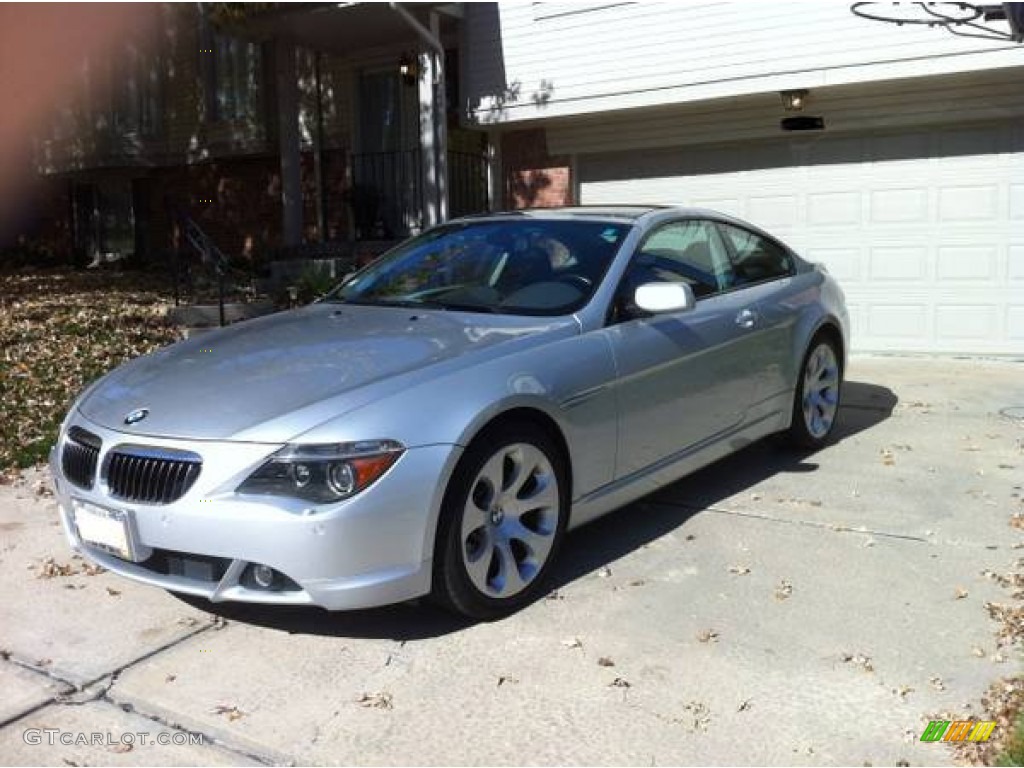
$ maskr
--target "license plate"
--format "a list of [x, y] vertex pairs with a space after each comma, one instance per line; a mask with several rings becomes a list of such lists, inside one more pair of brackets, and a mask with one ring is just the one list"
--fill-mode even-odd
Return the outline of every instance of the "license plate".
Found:
[[107, 509], [84, 501], [73, 500], [74, 521], [79, 535], [83, 542], [101, 547], [126, 560], [135, 560], [132, 545], [130, 513], [126, 511]]

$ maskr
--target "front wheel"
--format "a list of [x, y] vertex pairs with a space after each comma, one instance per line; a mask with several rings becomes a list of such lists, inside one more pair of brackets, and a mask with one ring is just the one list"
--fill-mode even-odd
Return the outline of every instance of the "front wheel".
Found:
[[790, 443], [799, 448], [818, 448], [824, 444], [834, 428], [840, 403], [843, 371], [835, 343], [826, 336], [819, 335], [813, 339], [805, 356], [795, 391], [791, 426], [787, 434]]
[[489, 429], [476, 438], [461, 459], [449, 485], [440, 520], [434, 558], [433, 597], [445, 607], [475, 619], [492, 619], [514, 612], [537, 597], [561, 543], [567, 520], [569, 500], [564, 462], [555, 443], [545, 431], [530, 424]]

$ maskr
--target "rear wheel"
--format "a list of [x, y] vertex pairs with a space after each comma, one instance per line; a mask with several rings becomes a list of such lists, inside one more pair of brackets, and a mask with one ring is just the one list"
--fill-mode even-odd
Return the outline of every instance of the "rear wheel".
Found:
[[556, 444], [544, 430], [532, 425], [503, 426], [484, 432], [470, 445], [457, 467], [446, 494], [435, 548], [433, 596], [442, 605], [472, 618], [491, 619], [516, 611], [537, 597], [561, 543], [568, 514], [568, 492], [564, 463]]
[[787, 435], [793, 446], [804, 448], [817, 448], [824, 444], [834, 428], [841, 399], [842, 370], [835, 342], [825, 335], [818, 335], [812, 341], [805, 356], [794, 396], [792, 423]]

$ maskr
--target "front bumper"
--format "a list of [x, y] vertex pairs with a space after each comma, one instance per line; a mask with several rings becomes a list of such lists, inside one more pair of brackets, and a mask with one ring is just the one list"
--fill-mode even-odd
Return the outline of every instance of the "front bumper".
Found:
[[[367, 608], [419, 597], [429, 592], [433, 538], [444, 483], [461, 449], [448, 444], [409, 448], [378, 482], [356, 497], [336, 504], [314, 506], [295, 500], [236, 495], [233, 489], [281, 445], [149, 438], [144, 440], [97, 426], [75, 413], [65, 426], [51, 459], [51, 470], [65, 533], [73, 549], [117, 574], [163, 588], [219, 601], [317, 605], [331, 610]], [[194, 486], [180, 499], [166, 506], [123, 501], [110, 495], [103, 478], [104, 456], [117, 445], [142, 443], [154, 447], [193, 451], [203, 458], [203, 469]], [[73, 499], [126, 513], [139, 562], [125, 560], [80, 538], [73, 516]], [[103, 442], [98, 460], [99, 476], [90, 491], [71, 484], [61, 470], [60, 456], [67, 429], [76, 424], [97, 435]], [[266, 565], [286, 577], [287, 586], [263, 589], [246, 577], [250, 563]]]

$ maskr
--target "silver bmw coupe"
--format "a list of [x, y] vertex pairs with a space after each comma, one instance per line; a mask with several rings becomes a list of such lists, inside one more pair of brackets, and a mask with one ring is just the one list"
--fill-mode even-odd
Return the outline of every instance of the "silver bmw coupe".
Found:
[[209, 599], [356, 609], [429, 595], [456, 612], [483, 619], [506, 615], [538, 597], [566, 532], [768, 435], [782, 433], [799, 446], [812, 449], [829, 439], [839, 406], [849, 327], [843, 294], [833, 278], [757, 227], [712, 211], [662, 207], [580, 208], [474, 216], [443, 224], [396, 247], [310, 306], [241, 324], [176, 344], [118, 368], [84, 390], [66, 417], [50, 462], [64, 526], [71, 547], [113, 572], [160, 587]]

